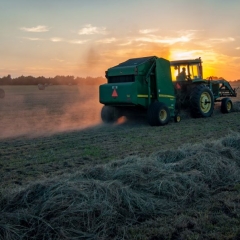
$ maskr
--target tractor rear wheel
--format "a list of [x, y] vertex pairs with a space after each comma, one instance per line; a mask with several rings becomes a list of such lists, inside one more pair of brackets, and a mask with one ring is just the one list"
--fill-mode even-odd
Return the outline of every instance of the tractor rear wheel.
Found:
[[209, 117], [212, 115], [214, 108], [214, 101], [213, 94], [209, 87], [206, 86], [202, 84], [201, 85], [197, 85], [192, 91], [190, 97], [190, 108], [192, 116], [197, 118], [198, 117]]
[[170, 118], [170, 112], [167, 106], [163, 103], [158, 102], [154, 102], [149, 106], [147, 114], [148, 122], [151, 126], [161, 126], [165, 125], [169, 122]]
[[101, 118], [104, 123], [113, 123], [117, 121], [118, 117], [117, 109], [115, 107], [109, 106], [103, 106], [101, 112]]
[[230, 113], [232, 110], [233, 106], [232, 101], [228, 98], [223, 98], [221, 101], [221, 112], [224, 113]]

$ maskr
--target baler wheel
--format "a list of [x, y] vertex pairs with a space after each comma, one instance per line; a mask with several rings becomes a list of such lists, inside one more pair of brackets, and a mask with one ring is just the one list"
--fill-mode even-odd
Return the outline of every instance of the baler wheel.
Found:
[[117, 121], [118, 117], [116, 108], [111, 106], [103, 106], [101, 112], [101, 118], [104, 123], [113, 123]]
[[161, 126], [165, 125], [169, 122], [170, 118], [170, 112], [167, 106], [163, 103], [158, 102], [154, 102], [149, 106], [147, 115], [148, 121], [148, 123], [152, 126]]
[[190, 101], [191, 107], [190, 105], [191, 112], [193, 117], [209, 117], [212, 115], [214, 108], [214, 103], [213, 94], [209, 87], [206, 86], [202, 84], [201, 85], [197, 85], [192, 91], [190, 97]]
[[230, 113], [232, 110], [233, 106], [232, 101], [228, 98], [223, 98], [221, 101], [221, 112], [224, 113]]
[[178, 123], [181, 121], [181, 116], [178, 114], [174, 116], [174, 120], [177, 124]]

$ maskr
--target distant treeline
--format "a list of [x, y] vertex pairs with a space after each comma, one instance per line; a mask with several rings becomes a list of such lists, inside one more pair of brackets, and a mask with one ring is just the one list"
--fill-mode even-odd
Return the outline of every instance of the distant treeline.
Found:
[[[58, 75], [52, 78], [48, 78], [41, 76], [37, 77], [29, 76], [21, 76], [16, 78], [12, 78], [10, 74], [1, 78], [0, 79], [0, 85], [36, 85], [40, 84], [47, 85], [98, 85], [104, 83], [106, 83], [106, 78], [100, 77], [86, 77], [86, 78], [70, 76], [62, 76]], [[221, 78], [215, 77], [211, 77], [212, 80], [223, 79]], [[236, 82], [240, 82], [240, 79], [233, 81]]]
[[28, 76], [21, 76], [16, 78], [12, 78], [10, 74], [1, 78], [0, 79], [0, 85], [36, 85], [41, 84], [46, 85], [96, 85], [104, 83], [106, 83], [106, 78], [100, 77], [95, 77], [97, 78], [91, 77], [86, 77], [86, 78], [70, 76], [60, 76], [58, 75], [52, 78], [47, 78], [42, 76], [38, 77]]
[[[211, 76], [206, 78], [208, 80], [224, 80], [224, 78], [223, 77]], [[230, 82], [240, 82], [240, 79], [236, 80]], [[226, 78], [225, 80], [227, 80]]]

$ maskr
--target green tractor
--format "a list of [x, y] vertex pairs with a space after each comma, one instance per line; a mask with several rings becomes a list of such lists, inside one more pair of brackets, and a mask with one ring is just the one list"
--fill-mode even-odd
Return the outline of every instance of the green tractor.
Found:
[[109, 68], [106, 72], [107, 83], [99, 86], [99, 97], [100, 103], [104, 104], [101, 113], [102, 122], [109, 123], [116, 122], [119, 117], [126, 116], [130, 113], [141, 112], [146, 113], [148, 122], [152, 126], [158, 126], [167, 124], [172, 117], [177, 122], [181, 121], [180, 113], [181, 109], [189, 109], [193, 117], [210, 117], [214, 109], [214, 102], [221, 102], [221, 112], [228, 113], [232, 111], [233, 104], [229, 97], [237, 97], [236, 90], [231, 87], [228, 81], [221, 79], [222, 80], [203, 79], [202, 72], [202, 63], [201, 58], [188, 60], [169, 61], [163, 58], [159, 58], [155, 56], [130, 59], [116, 66]]

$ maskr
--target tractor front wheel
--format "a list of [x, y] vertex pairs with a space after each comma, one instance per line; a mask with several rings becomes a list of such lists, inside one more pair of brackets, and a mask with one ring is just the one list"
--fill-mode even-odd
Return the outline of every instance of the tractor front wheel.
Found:
[[170, 112], [167, 106], [163, 103], [158, 102], [154, 102], [149, 106], [147, 114], [148, 122], [151, 126], [162, 126], [168, 124], [168, 123], [170, 119]]
[[103, 106], [101, 112], [101, 118], [104, 123], [113, 123], [117, 121], [118, 117], [118, 113], [116, 108], [111, 106]]
[[190, 108], [192, 116], [197, 118], [198, 117], [209, 117], [212, 115], [214, 108], [214, 101], [213, 94], [209, 87], [206, 86], [202, 84], [201, 85], [197, 85], [192, 91], [190, 97]]
[[221, 112], [224, 113], [230, 113], [232, 110], [233, 106], [232, 101], [228, 98], [223, 98], [221, 101]]

